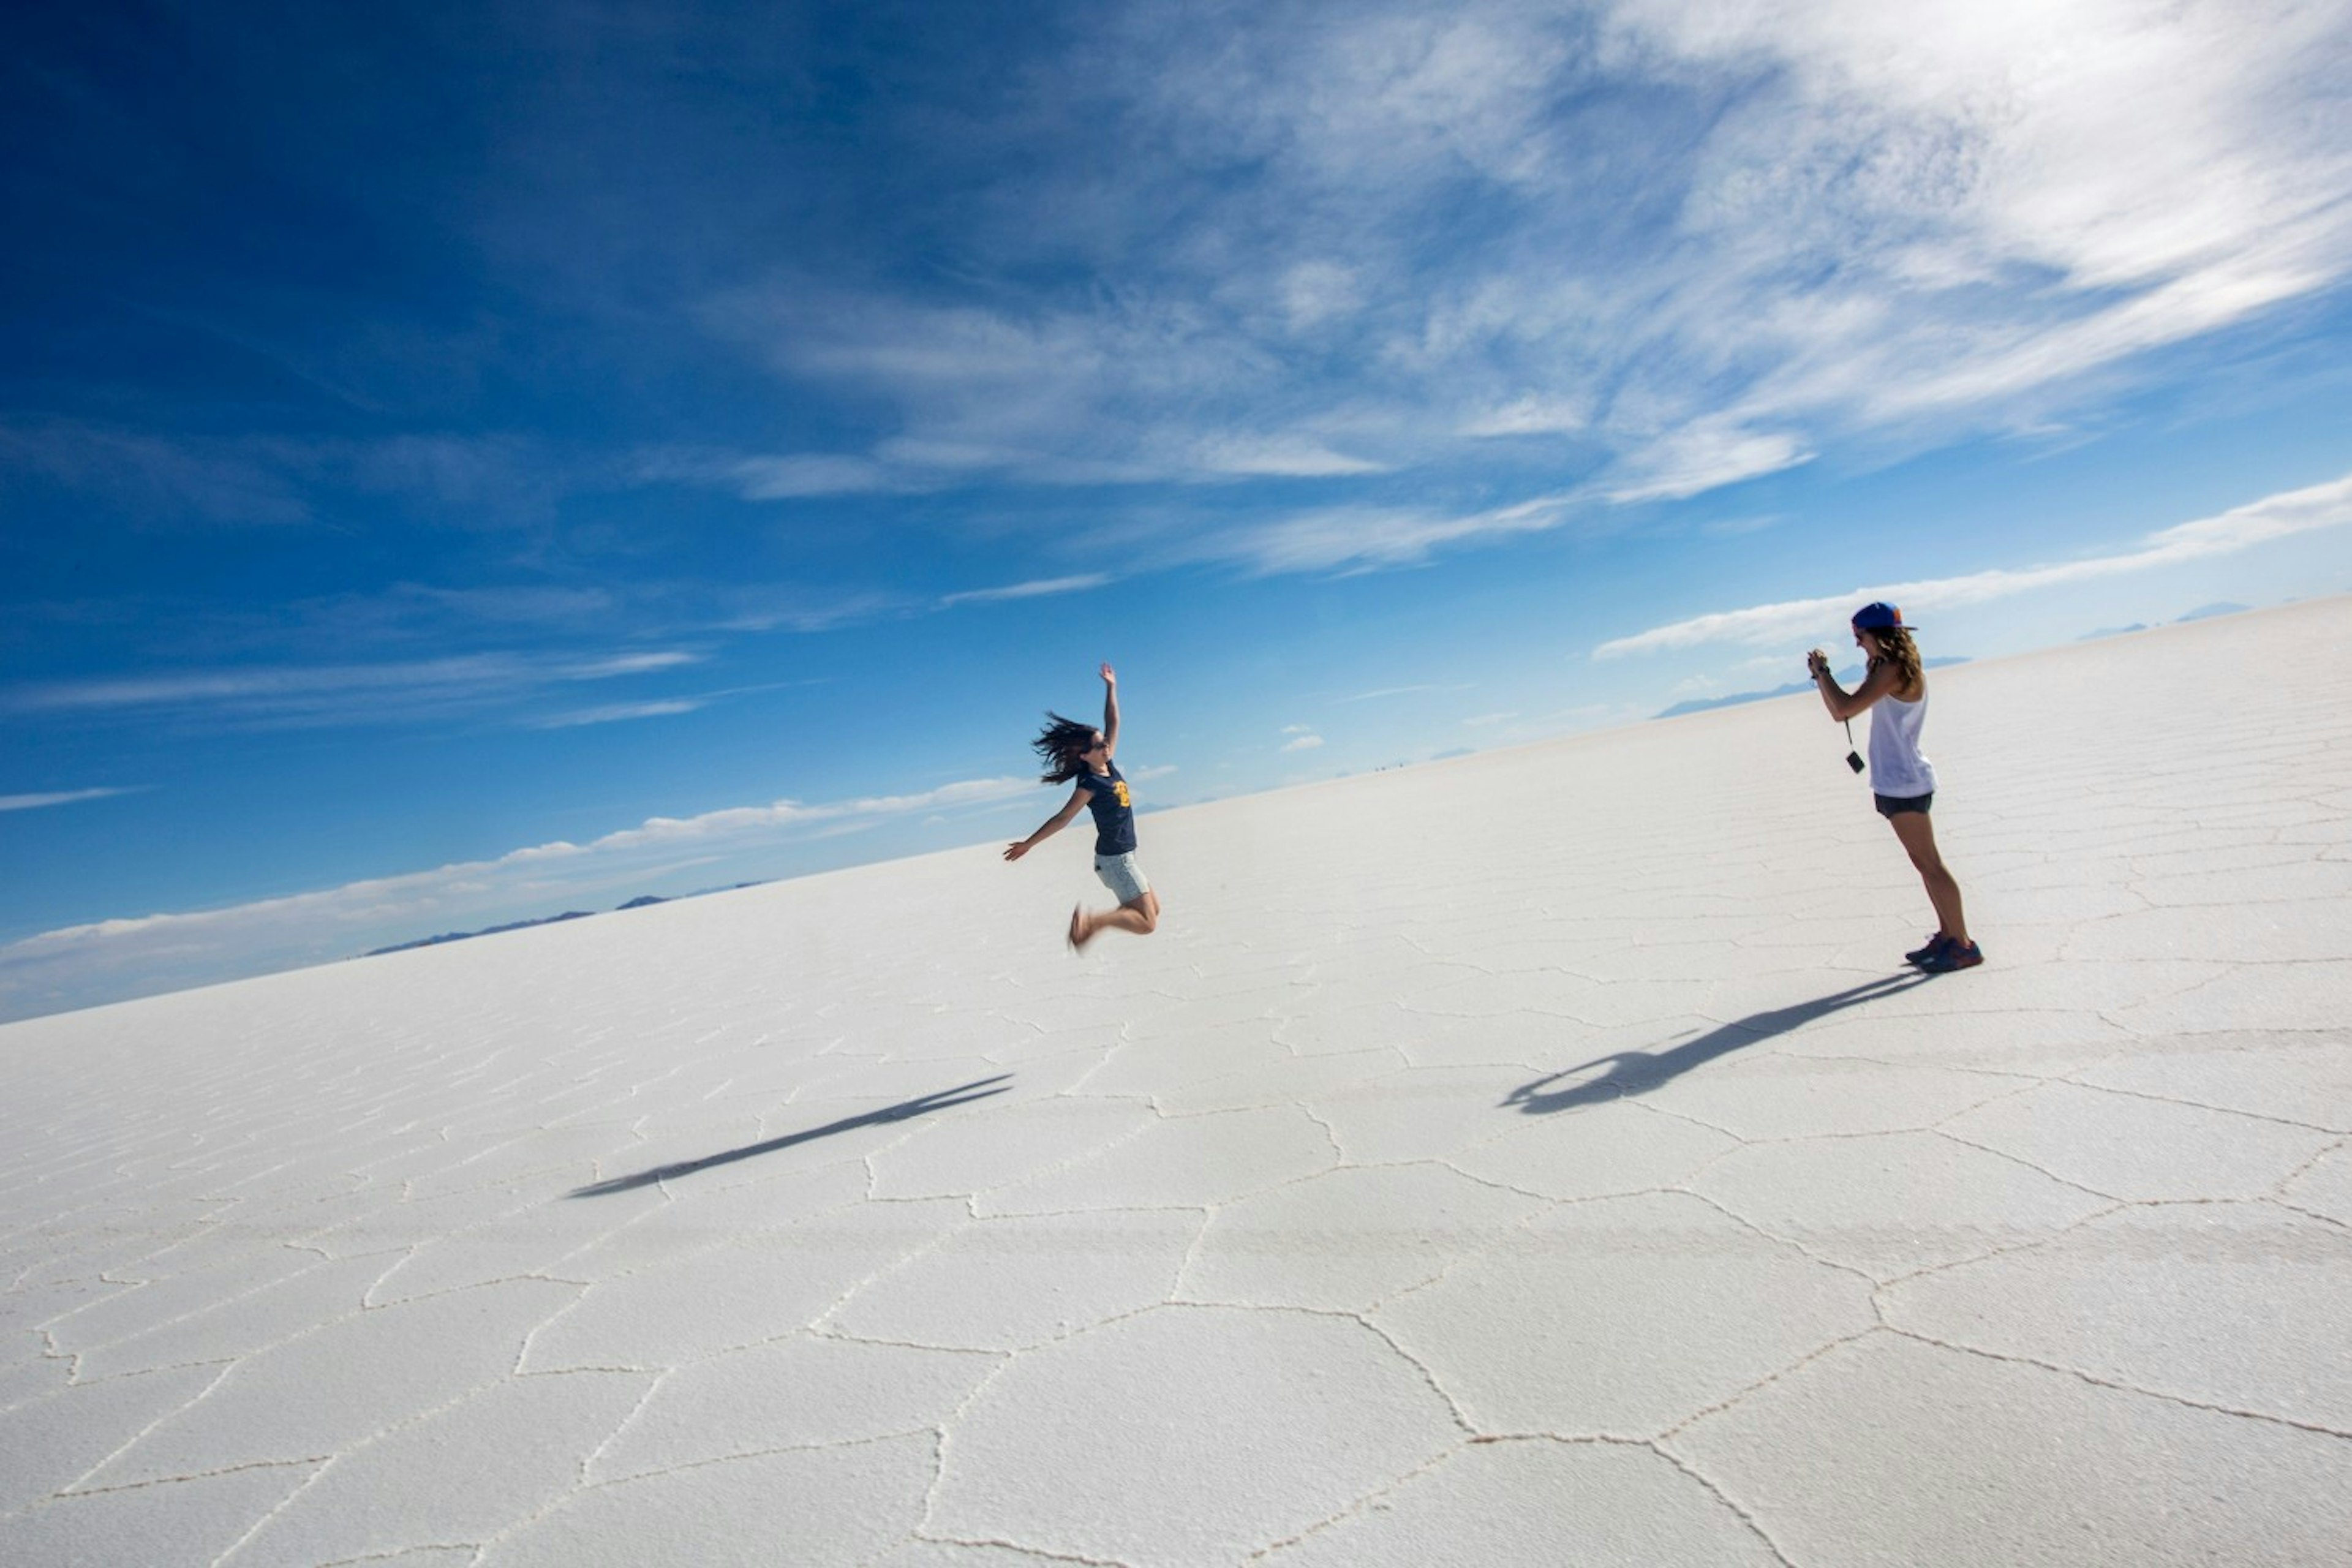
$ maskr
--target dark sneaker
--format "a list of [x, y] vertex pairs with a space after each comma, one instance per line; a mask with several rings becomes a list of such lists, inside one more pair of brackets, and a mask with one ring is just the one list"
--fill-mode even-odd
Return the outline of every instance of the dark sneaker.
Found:
[[1943, 973], [1978, 966], [1985, 961], [1979, 944], [1973, 942], [1963, 945], [1948, 942], [1941, 950], [1918, 962], [1917, 967], [1927, 973]]
[[1940, 931], [1932, 935], [1924, 945], [1905, 954], [1905, 961], [1916, 965], [1940, 953], [1949, 942]]

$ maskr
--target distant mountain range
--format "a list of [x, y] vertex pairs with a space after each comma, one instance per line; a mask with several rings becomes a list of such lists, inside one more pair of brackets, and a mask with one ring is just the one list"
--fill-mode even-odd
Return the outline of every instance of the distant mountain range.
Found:
[[[417, 949], [499, 933], [592, 917], [599, 911], [568, 910], [562, 913], [499, 924], [477, 931], [446, 932], [369, 951], [359, 956], [375, 956]], [[654, 895], [641, 895], [615, 907], [615, 912], [761, 885], [759, 881], [748, 881], [723, 888], [706, 889], [670, 898]]]
[[[1675, 704], [1653, 716], [1658, 720], [1777, 698], [1800, 692], [1809, 692], [1816, 689], [1814, 683], [1808, 680], [1790, 683], [1771, 689], [1738, 693], [1714, 699], [1692, 700]], [[1851, 689], [1863, 675], [1863, 667], [1850, 667], [1832, 673], [1840, 683]], [[1929, 669], [1969, 662], [1968, 656], [1941, 656], [1923, 659], [1924, 666]]]
[[[2225, 601], [2209, 604], [2184, 613], [2173, 624], [2182, 624], [2197, 620], [2246, 612], [2251, 606]], [[2122, 626], [2099, 628], [2082, 635], [2075, 640], [2084, 641], [2148, 630], [2148, 623], [2136, 623]]]

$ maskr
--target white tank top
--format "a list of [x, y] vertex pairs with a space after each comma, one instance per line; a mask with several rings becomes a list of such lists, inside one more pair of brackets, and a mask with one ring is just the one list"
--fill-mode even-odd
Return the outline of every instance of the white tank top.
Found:
[[1916, 702], [1905, 702], [1889, 695], [1873, 706], [1868, 760], [1871, 787], [1875, 794], [1900, 799], [1931, 794], [1938, 787], [1933, 764], [1920, 751], [1919, 739], [1927, 708], [1925, 692]]

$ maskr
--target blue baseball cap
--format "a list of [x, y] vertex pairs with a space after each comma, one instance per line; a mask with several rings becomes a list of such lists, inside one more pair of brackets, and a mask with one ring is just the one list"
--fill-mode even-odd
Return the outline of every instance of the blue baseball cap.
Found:
[[1853, 616], [1851, 622], [1853, 628], [1859, 630], [1884, 629], [1913, 629], [1912, 625], [1904, 620], [1898, 608], [1891, 604], [1881, 601], [1865, 605]]

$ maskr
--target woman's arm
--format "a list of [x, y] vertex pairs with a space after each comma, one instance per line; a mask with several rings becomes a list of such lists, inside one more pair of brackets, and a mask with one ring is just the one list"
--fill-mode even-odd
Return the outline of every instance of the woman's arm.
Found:
[[1117, 679], [1112, 666], [1106, 662], [1100, 665], [1098, 672], [1106, 687], [1103, 731], [1107, 756], [1114, 754], [1118, 743], [1119, 717], [1117, 692]]
[[1900, 675], [1893, 662], [1883, 659], [1870, 666], [1864, 679], [1853, 692], [1847, 692], [1832, 675], [1827, 656], [1818, 647], [1809, 655], [1809, 668], [1832, 719], [1842, 721], [1859, 715], [1895, 689]]
[[1060, 811], [1049, 818], [1026, 838], [1008, 846], [1003, 858], [1009, 861], [1016, 861], [1038, 843], [1050, 837], [1066, 826], [1086, 805], [1087, 790], [1082, 786], [1075, 789], [1072, 796]]

